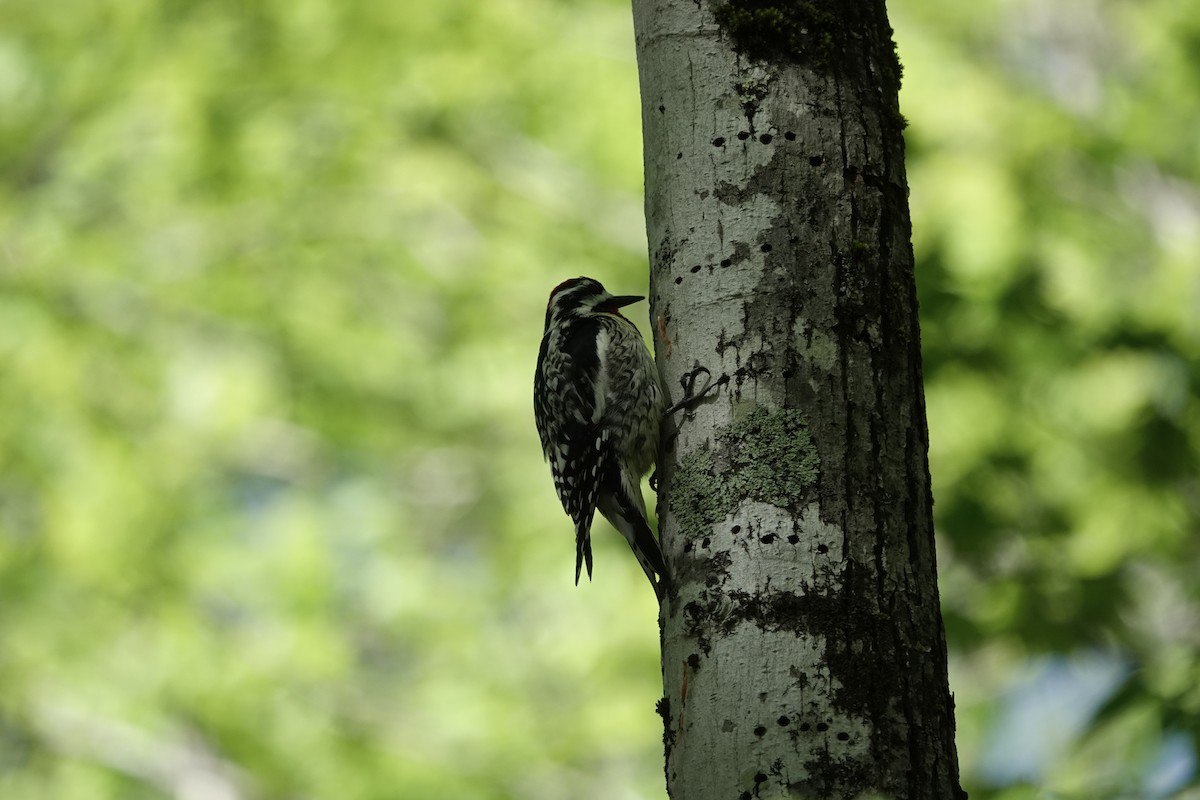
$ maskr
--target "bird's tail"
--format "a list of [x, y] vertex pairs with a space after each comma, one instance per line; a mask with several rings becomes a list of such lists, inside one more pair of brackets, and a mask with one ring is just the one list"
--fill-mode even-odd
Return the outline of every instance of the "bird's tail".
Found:
[[578, 585], [581, 572], [581, 566], [586, 562], [587, 574], [590, 582], [592, 578], [593, 560], [591, 545], [590, 525], [592, 521], [590, 513], [586, 518], [579, 520], [576, 524], [576, 549], [575, 584]]
[[625, 537], [660, 601], [664, 598], [669, 577], [660, 545], [648, 523], [639, 485], [635, 494], [625, 486], [615, 492], [602, 492], [598, 500], [598, 508], [604, 517]]

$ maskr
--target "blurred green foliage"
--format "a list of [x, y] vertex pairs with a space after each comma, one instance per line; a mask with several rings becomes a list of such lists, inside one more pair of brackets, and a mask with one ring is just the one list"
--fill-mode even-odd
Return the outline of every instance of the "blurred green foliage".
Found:
[[[1200, 137], [1191, 133], [1200, 113], [1200, 5], [1194, 2], [1072, 2], [1058, 4], [994, 3], [965, 14], [948, 3], [906, 2], [893, 6], [907, 79], [901, 102], [909, 119], [909, 168], [918, 266], [944, 610], [955, 658], [951, 678], [959, 697], [960, 747], [969, 780], [980, 760], [1015, 665], [1038, 653], [1102, 652], [1125, 667], [1125, 676], [1085, 733], [1040, 773], [1040, 784], [1069, 797], [1152, 797], [1195, 781], [1195, 744], [1200, 738], [1200, 406]], [[1189, 752], [1165, 766], [1155, 761], [1164, 741], [1185, 742]], [[1170, 766], [1182, 777], [1164, 787], [1153, 784]]]
[[[573, 589], [570, 532], [557, 506], [529, 416], [531, 376], [547, 290], [563, 278], [590, 273], [628, 292], [646, 284], [637, 85], [629, 7], [620, 0], [458, 0], [405, 4], [328, 1], [9, 0], [0, 9], [0, 794], [5, 800], [122, 798], [646, 798], [662, 796], [658, 652], [653, 597], [617, 536], [598, 536], [596, 583]], [[1069, 797], [1136, 796], [1167, 737], [1193, 748], [1200, 731], [1200, 554], [1197, 546], [1200, 367], [1200, 3], [893, 0], [891, 12], [902, 58], [942, 575], [965, 777], [974, 797], [1037, 797], [983, 769], [1007, 693], [1034, 657], [1099, 651], [1128, 666], [1118, 690], [1035, 781]]]

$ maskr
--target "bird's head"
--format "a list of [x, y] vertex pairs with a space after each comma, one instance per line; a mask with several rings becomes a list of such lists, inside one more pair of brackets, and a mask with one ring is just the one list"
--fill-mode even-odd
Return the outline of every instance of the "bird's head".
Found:
[[546, 316], [546, 329], [557, 319], [564, 319], [572, 316], [583, 317], [604, 313], [620, 316], [619, 309], [636, 302], [643, 300], [644, 296], [616, 296], [609, 293], [600, 282], [588, 277], [580, 277], [566, 280], [551, 291], [548, 302]]

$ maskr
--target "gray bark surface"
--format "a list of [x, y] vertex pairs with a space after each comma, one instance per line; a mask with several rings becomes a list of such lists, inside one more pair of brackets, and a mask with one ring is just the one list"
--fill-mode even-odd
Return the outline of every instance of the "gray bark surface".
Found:
[[898, 92], [899, 70], [882, 1], [790, 3], [633, 0], [643, 107], [652, 311], [658, 364], [674, 403], [688, 375], [718, 381], [717, 391], [671, 421], [660, 465], [660, 533], [675, 583], [663, 607], [664, 735], [668, 792], [677, 800], [756, 798], [961, 798], [936, 575], [919, 339]]

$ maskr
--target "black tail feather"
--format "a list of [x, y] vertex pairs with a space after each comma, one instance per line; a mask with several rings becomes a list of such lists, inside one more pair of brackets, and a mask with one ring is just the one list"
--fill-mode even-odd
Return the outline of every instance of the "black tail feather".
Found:
[[591, 544], [590, 525], [578, 524], [576, 530], [576, 553], [575, 576], [575, 584], [578, 585], [581, 572], [581, 566], [586, 563], [587, 573], [590, 582], [592, 578], [593, 558]]
[[634, 539], [629, 543], [636, 553], [640, 550], [650, 568], [659, 575], [666, 576], [666, 567], [659, 543], [649, 526], [640, 505], [635, 505], [635, 501], [631, 499], [623, 492], [616, 492], [615, 496], [618, 502], [618, 508], [621, 516], [628, 520], [634, 530]]
[[[636, 539], [636, 548], [633, 542], [629, 543], [652, 585], [660, 602], [663, 600], [669, 580], [668, 574], [663, 555], [659, 543], [647, 523], [637, 514], [633, 519]], [[662, 578], [655, 580], [655, 573]]]
[[[618, 484], [599, 497], [598, 509], [625, 537], [661, 602], [669, 582], [669, 577], [660, 545], [646, 519], [640, 495], [633, 498]], [[663, 576], [660, 581], [657, 576]]]

